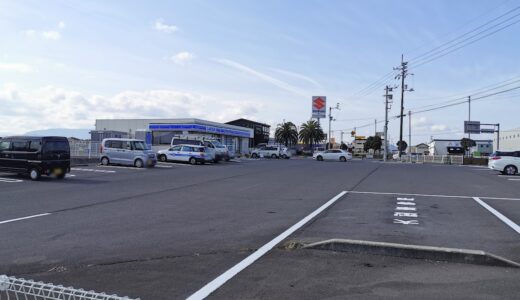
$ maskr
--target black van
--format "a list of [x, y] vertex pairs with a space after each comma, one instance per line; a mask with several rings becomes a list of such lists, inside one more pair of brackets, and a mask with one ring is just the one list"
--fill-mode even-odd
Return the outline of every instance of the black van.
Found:
[[32, 180], [38, 180], [42, 174], [47, 175], [53, 175], [59, 179], [63, 179], [70, 170], [70, 148], [67, 138], [50, 136], [42, 137], [16, 136], [0, 139], [0, 171], [22, 174], [28, 174]]

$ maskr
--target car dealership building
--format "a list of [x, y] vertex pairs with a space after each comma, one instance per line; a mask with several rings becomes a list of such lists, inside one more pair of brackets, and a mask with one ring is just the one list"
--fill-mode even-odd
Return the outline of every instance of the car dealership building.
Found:
[[215, 138], [219, 140], [224, 144], [232, 151], [238, 153], [248, 153], [250, 141], [254, 136], [253, 129], [232, 125], [192, 118], [184, 118], [180, 119], [97, 119], [95, 125], [95, 131], [112, 131], [128, 133], [128, 138], [135, 138], [144, 140], [155, 149], [161, 149], [169, 146], [174, 135], [196, 135], [207, 138]]

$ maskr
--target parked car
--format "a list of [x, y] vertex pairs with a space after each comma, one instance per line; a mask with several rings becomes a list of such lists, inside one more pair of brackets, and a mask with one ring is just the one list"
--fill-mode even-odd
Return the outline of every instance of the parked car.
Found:
[[287, 149], [286, 147], [280, 146], [274, 146], [270, 145], [272, 146], [264, 146], [256, 148], [251, 150], [251, 157], [254, 158], [264, 157], [269, 158], [275, 158], [273, 159], [280, 158], [288, 159], [292, 156], [292, 152]]
[[502, 151], [497, 151], [489, 156], [488, 165], [489, 169], [497, 170], [507, 175], [515, 175], [519, 173], [520, 167], [520, 151], [508, 151], [510, 152]]
[[164, 162], [169, 161], [173, 161], [188, 162], [193, 165], [199, 163], [203, 164], [207, 161], [206, 152], [205, 154], [207, 148], [203, 146], [199, 146], [187, 144], [183, 144], [179, 145], [176, 145], [168, 149], [158, 151], [158, 156], [159, 160]]
[[70, 170], [70, 149], [68, 141], [65, 137], [46, 136], [44, 137], [15, 136], [0, 139], [0, 171], [22, 174], [28, 174], [32, 180], [36, 180], [40, 179], [41, 175], [53, 175], [59, 179], [63, 179]]
[[215, 150], [215, 160], [219, 161], [222, 160], [229, 161], [231, 158], [228, 148], [218, 140], [204, 140], [204, 145], [209, 148], [211, 148]]
[[338, 149], [333, 149], [329, 150], [326, 150], [322, 152], [318, 152], [314, 153], [313, 158], [319, 161], [329, 160], [347, 162], [345, 161], [350, 160], [352, 159], [352, 155], [351, 153], [344, 150]]
[[157, 162], [156, 156], [154, 152], [148, 148], [144, 141], [135, 139], [115, 138], [108, 138], [102, 140], [100, 152], [101, 157], [100, 161], [102, 165], [117, 164], [133, 166], [138, 168], [147, 167], [154, 167]]
[[200, 146], [205, 147], [205, 162], [217, 162], [221, 160], [221, 155], [217, 158], [215, 146], [212, 143], [203, 141], [203, 137], [198, 136], [194, 135], [177, 135], [172, 138], [171, 144], [171, 148], [177, 145], [187, 145]]

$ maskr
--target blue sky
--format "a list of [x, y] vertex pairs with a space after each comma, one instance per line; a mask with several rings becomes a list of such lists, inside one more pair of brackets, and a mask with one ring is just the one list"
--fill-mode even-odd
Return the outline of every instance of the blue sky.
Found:
[[[339, 137], [339, 129], [346, 130], [369, 123], [384, 116], [383, 87], [361, 98], [354, 94], [398, 66], [402, 52], [409, 58], [419, 55], [520, 5], [519, 1], [380, 1], [31, 1], [0, 1], [0, 118], [0, 135], [54, 127], [91, 128], [96, 118], [119, 117], [195, 117], [217, 121], [245, 117], [275, 125], [285, 119], [300, 124], [309, 119], [311, 95], [326, 95], [329, 103], [341, 102], [341, 111], [335, 111], [334, 134]], [[414, 70], [406, 82], [416, 91], [406, 94], [405, 110], [452, 99], [483, 87], [520, 76], [520, 23]], [[413, 119], [413, 144], [429, 140], [432, 135], [437, 138], [459, 138], [467, 111], [466, 104], [447, 109], [416, 115]], [[519, 91], [473, 103], [472, 119], [484, 122], [500, 122], [503, 128], [520, 127]], [[396, 141], [398, 134], [398, 121], [390, 122], [390, 138]], [[357, 130], [362, 135], [373, 134], [372, 126]], [[397, 102], [392, 109], [391, 115], [399, 114]]]

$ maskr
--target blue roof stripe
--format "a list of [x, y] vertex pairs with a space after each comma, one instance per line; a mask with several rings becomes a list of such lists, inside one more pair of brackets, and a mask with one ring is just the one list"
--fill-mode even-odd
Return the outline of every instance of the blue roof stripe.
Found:
[[250, 138], [250, 132], [245, 130], [238, 130], [219, 127], [205, 125], [195, 124], [156, 124], [152, 123], [148, 125], [150, 130], [189, 130], [210, 133], [215, 133], [234, 136], [245, 137]]

